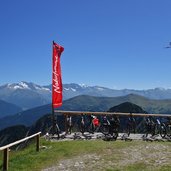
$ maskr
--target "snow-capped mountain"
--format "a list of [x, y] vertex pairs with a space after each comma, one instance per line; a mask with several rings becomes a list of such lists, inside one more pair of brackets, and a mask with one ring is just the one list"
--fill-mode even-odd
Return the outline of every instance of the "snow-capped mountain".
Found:
[[24, 109], [32, 108], [33, 107], [40, 106], [45, 104], [50, 103], [51, 97], [51, 90], [45, 87], [40, 86], [33, 83], [21, 82], [20, 83], [6, 84], [2, 86], [0, 86], [0, 99], [17, 105], [23, 108]]
[[[52, 85], [42, 86], [33, 83], [29, 83], [23, 81], [19, 83], [7, 84], [0, 86], [0, 99], [10, 103], [12, 103], [18, 106], [22, 107], [22, 109], [27, 109], [51, 103], [51, 91]], [[171, 99], [171, 89], [158, 88], [146, 90], [132, 90], [128, 89], [118, 90], [108, 88], [99, 86], [90, 86], [83, 84], [78, 84], [73, 83], [69, 84], [63, 84], [63, 99], [65, 100], [79, 95], [83, 95], [100, 96], [111, 97], [124, 96], [130, 94], [136, 94], [147, 97], [147, 98], [156, 99]]]

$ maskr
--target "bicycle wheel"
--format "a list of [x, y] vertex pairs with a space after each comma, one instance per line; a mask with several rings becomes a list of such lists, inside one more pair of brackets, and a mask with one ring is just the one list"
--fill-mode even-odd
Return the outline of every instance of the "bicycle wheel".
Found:
[[59, 139], [60, 135], [60, 130], [58, 124], [56, 124], [55, 130], [58, 137]]
[[151, 130], [151, 135], [152, 137], [156, 135], [156, 128], [157, 130], [156, 125], [152, 125]]
[[167, 132], [165, 125], [162, 124], [160, 128], [160, 135], [163, 139], [164, 137], [165, 139]]
[[93, 123], [91, 123], [88, 128], [88, 132], [90, 133], [94, 133], [94, 127]]
[[118, 136], [118, 129], [113, 129], [112, 133], [112, 137], [116, 140]]
[[168, 133], [166, 133], [168, 137], [170, 137], [171, 139], [171, 125], [168, 125], [167, 127], [167, 131], [166, 132]]
[[147, 137], [149, 136], [147, 135], [151, 132], [151, 128], [150, 125], [145, 125], [145, 129], [144, 127], [145, 132], [144, 136]]
[[80, 132], [83, 134], [85, 131], [85, 126], [86, 125], [82, 124], [80, 126]]
[[131, 125], [127, 125], [127, 135], [129, 136], [131, 132]]
[[100, 130], [104, 135], [108, 135], [109, 133], [109, 125], [102, 124], [100, 128]]

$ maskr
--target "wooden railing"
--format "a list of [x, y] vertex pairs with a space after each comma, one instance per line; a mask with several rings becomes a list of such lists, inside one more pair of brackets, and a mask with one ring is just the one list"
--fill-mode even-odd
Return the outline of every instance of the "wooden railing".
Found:
[[55, 114], [60, 114], [64, 115], [65, 119], [65, 130], [67, 133], [66, 127], [67, 129], [67, 116], [85, 115], [91, 115], [102, 116], [106, 115], [111, 116], [111, 115], [116, 116], [131, 117], [129, 116], [138, 117], [150, 117], [148, 116], [156, 117], [160, 117], [164, 118], [168, 117], [171, 118], [171, 114], [154, 114], [150, 113], [152, 114], [142, 113], [130, 113], [114, 112], [99, 112], [83, 111], [68, 111], [58, 110], [54, 110]]
[[148, 116], [163, 117], [171, 117], [171, 114], [154, 114], [138, 113], [130, 113], [114, 112], [96, 112], [80, 111], [69, 111], [55, 110], [55, 113], [60, 113], [64, 115], [83, 115], [81, 114], [90, 115], [109, 115], [124, 116], [130, 116], [130, 114], [133, 116], [150, 117]]
[[40, 136], [41, 132], [39, 132], [30, 136], [17, 141], [1, 147], [0, 148], [1, 152], [2, 150], [4, 151], [3, 154], [3, 171], [7, 171], [8, 169], [9, 152], [9, 148], [20, 143], [25, 141], [34, 137], [36, 137], [36, 151], [39, 151], [40, 143]]

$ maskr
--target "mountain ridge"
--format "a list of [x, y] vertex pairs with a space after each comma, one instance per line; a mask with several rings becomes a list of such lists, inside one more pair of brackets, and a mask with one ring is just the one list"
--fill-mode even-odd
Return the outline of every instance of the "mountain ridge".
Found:
[[[31, 83], [23, 81], [19, 83], [5, 84], [1, 86], [0, 87], [0, 99], [5, 101], [16, 105], [21, 107], [24, 110], [51, 103], [51, 91], [52, 85], [41, 86], [34, 83]], [[125, 96], [129, 94], [135, 94], [143, 96], [152, 99], [158, 99], [156, 100], [165, 99], [171, 99], [171, 89], [158, 88], [145, 90], [123, 89], [120, 90], [112, 89], [100, 86], [90, 86], [83, 84], [69, 83], [71, 84], [63, 84], [63, 100], [65, 100], [81, 95], [88, 95], [102, 97], [114, 97]]]
[[[116, 106], [122, 103], [126, 102], [130, 102], [135, 104], [141, 107], [141, 108], [149, 113], [171, 114], [171, 100], [152, 100], [142, 96], [138, 95], [130, 94], [131, 95], [116, 97], [99, 97], [84, 95], [74, 97], [70, 99], [64, 101], [62, 106], [56, 110], [76, 111], [80, 111], [101, 112], [106, 111], [112, 107], [112, 106]], [[35, 122], [41, 117], [47, 114], [51, 113], [51, 104], [47, 104], [49, 105], [45, 105], [41, 106], [18, 113], [14, 115], [5, 117], [0, 119], [0, 129], [2, 129], [10, 126], [19, 125], [24, 124], [22, 125], [29, 126]]]

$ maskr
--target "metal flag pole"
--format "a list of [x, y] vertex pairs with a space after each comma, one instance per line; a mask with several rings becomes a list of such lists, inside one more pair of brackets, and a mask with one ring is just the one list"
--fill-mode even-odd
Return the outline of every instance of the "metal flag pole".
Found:
[[[55, 133], [55, 114], [53, 104], [53, 99], [52, 102], [52, 135], [56, 134]], [[53, 89], [53, 54], [54, 56], [53, 51], [54, 46], [53, 48], [54, 44], [54, 40], [52, 43], [52, 91]], [[52, 100], [53, 98], [53, 92], [52, 94]]]

